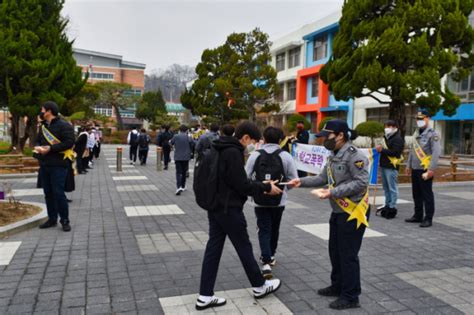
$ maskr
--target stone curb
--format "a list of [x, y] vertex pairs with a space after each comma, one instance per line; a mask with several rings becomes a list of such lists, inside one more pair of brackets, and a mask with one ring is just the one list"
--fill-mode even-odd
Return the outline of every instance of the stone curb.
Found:
[[38, 176], [38, 173], [18, 173], [16, 174], [0, 174], [0, 180], [15, 179], [33, 178]]
[[[0, 239], [5, 238], [12, 235], [38, 226], [47, 220], [47, 209], [45, 204], [27, 201], [28, 202], [22, 201], [21, 203], [34, 205], [42, 208], [41, 212], [34, 216], [14, 223], [1, 227], [0, 228]], [[6, 201], [0, 201], [1, 202], [8, 202]]]

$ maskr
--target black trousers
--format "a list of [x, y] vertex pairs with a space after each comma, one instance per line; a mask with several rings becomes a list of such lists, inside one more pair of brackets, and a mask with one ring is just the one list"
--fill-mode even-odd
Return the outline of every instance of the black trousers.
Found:
[[423, 170], [412, 170], [411, 181], [412, 179], [412, 192], [415, 205], [414, 213], [414, 217], [421, 220], [422, 219], [432, 221], [434, 215], [435, 209], [435, 204], [433, 190], [432, 191], [433, 178], [426, 180], [422, 179], [422, 174], [426, 172]]
[[102, 144], [98, 143], [94, 146], [93, 151], [95, 160], [96, 159], [98, 159], [100, 154], [101, 146], [101, 145]]
[[189, 161], [175, 161], [176, 167], [176, 184], [177, 188], [185, 188], [186, 186], [186, 174], [188, 170], [189, 166]]
[[226, 237], [228, 236], [238, 255], [252, 287], [260, 287], [266, 282], [262, 275], [258, 264], [254, 257], [252, 247], [247, 230], [247, 224], [242, 208], [229, 208], [226, 212], [208, 213], [209, 225], [209, 237], [204, 256], [202, 267], [200, 290], [200, 294], [206, 296], [210, 296], [214, 295], [214, 288], [220, 261]]
[[[358, 254], [361, 247], [363, 236], [366, 228], [363, 224], [357, 229], [356, 220], [347, 221], [349, 215], [345, 213], [332, 213], [329, 222], [330, 226], [329, 245], [329, 254], [332, 267], [331, 278], [331, 285], [336, 292], [340, 292], [340, 297], [346, 300], [351, 301], [358, 302], [358, 298], [361, 293], [360, 274], [360, 268]], [[370, 207], [367, 213], [367, 219], [370, 215]]]
[[142, 164], [146, 164], [148, 153], [148, 148], [144, 149], [139, 149], [138, 154], [139, 152], [139, 159], [141, 163]]
[[129, 150], [129, 157], [130, 161], [136, 162], [137, 158], [138, 145], [130, 145]]
[[255, 213], [257, 218], [258, 234], [259, 241], [261, 252], [261, 256], [264, 263], [271, 263], [271, 257], [275, 255], [278, 244], [279, 234], [280, 225], [283, 212], [286, 207], [255, 207]]
[[170, 161], [170, 156], [171, 148], [169, 147], [163, 147], [163, 155], [164, 167], [167, 168]]

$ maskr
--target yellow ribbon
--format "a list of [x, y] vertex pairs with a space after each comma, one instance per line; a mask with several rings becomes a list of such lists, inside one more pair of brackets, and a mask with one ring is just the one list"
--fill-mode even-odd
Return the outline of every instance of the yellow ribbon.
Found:
[[[333, 199], [343, 211], [350, 215], [347, 221], [350, 221], [356, 219], [357, 221], [357, 230], [363, 223], [366, 227], [370, 227], [366, 216], [369, 206], [369, 191], [368, 188], [361, 201], [357, 204], [353, 202], [353, 201], [346, 197], [340, 198], [333, 198]], [[334, 188], [335, 181], [333, 177], [330, 162], [327, 166], [327, 171], [329, 188]]]
[[[283, 141], [280, 144], [280, 148], [283, 149], [287, 144], [289, 140], [288, 136], [287, 138], [286, 136]], [[291, 144], [289, 147], [289, 152], [291, 155], [292, 148]]]
[[425, 153], [421, 147], [421, 146], [417, 140], [418, 132], [414, 132], [416, 133], [413, 136], [413, 149], [416, 155], [424, 169], [424, 170], [428, 170], [428, 169], [430, 165], [432, 156]]
[[[49, 144], [52, 145], [61, 143], [61, 141], [56, 137], [47, 129], [45, 125], [42, 125], [42, 131], [43, 135]], [[61, 152], [64, 156], [64, 159], [68, 159], [73, 162], [75, 154], [72, 148], [66, 150]]]
[[[387, 156], [391, 164], [396, 168], [397, 168], [397, 166], [401, 164], [401, 163], [404, 159], [404, 156], [402, 155], [398, 158], [394, 156]], [[386, 142], [386, 140], [384, 137], [382, 145], [384, 149], [388, 149], [388, 146]]]

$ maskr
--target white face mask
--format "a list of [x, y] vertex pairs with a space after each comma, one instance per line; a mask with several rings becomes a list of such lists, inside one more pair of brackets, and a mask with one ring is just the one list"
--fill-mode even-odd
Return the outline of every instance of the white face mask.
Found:
[[425, 127], [426, 124], [424, 120], [417, 120], [417, 125], [420, 129], [421, 128]]
[[392, 128], [385, 128], [384, 131], [385, 135], [387, 136], [391, 134], [392, 134], [393, 130]]
[[255, 151], [256, 147], [255, 144], [251, 143], [249, 144], [248, 144], [246, 148], [248, 153], [250, 154], [251, 153], [254, 151]]

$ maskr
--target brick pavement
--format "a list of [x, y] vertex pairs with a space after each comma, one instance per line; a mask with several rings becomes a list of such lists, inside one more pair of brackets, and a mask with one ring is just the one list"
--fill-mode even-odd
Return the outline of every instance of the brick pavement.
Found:
[[[45, 230], [33, 229], [0, 241], [0, 314], [36, 313], [41, 314], [85, 314], [108, 313], [178, 314], [177, 309], [186, 313], [190, 310], [191, 296], [198, 292], [203, 246], [208, 227], [205, 212], [196, 206], [192, 191], [186, 191], [179, 197], [174, 195], [175, 185], [174, 166], [168, 171], [157, 173], [153, 149], [147, 166], [126, 166], [123, 173], [116, 173], [113, 166], [114, 147], [104, 146], [104, 154], [89, 174], [76, 177], [76, 191], [69, 195], [73, 200], [70, 210], [72, 233], [63, 233], [60, 228]], [[411, 189], [401, 188], [400, 198], [408, 202], [399, 205], [399, 217], [389, 221], [372, 215], [370, 223], [373, 231], [384, 234], [365, 238], [361, 252], [362, 292], [360, 310], [340, 313], [361, 314], [458, 314], [474, 312], [474, 254], [472, 222], [474, 216], [472, 204], [473, 188], [472, 183], [459, 186], [436, 187], [436, 219], [433, 228], [424, 229], [402, 222], [405, 217], [412, 216]], [[283, 280], [283, 285], [270, 304], [282, 306], [268, 308], [243, 295], [250, 285], [230, 242], [226, 243], [217, 281], [216, 291], [225, 291], [231, 299], [225, 313], [272, 314], [291, 312], [297, 314], [333, 314], [328, 307], [329, 299], [318, 296], [316, 290], [329, 284], [329, 272], [330, 268], [324, 231], [330, 212], [327, 202], [314, 199], [305, 188], [290, 193], [291, 204], [284, 214], [274, 275]], [[259, 256], [254, 213], [248, 204], [245, 209], [255, 255]], [[14, 188], [26, 192], [36, 188], [33, 180], [14, 180]], [[5, 245], [10, 249], [18, 247], [11, 260], [5, 259], [1, 250]], [[42, 196], [25, 193], [19, 199], [44, 202]], [[146, 180], [135, 177], [125, 181], [114, 181], [111, 177], [146, 176]], [[298, 227], [316, 225], [316, 233], [308, 232]], [[181, 308], [169, 309], [175, 300], [184, 301]], [[131, 216], [124, 208], [136, 210]], [[176, 205], [171, 208], [155, 207]], [[157, 209], [166, 210], [164, 214]]]

